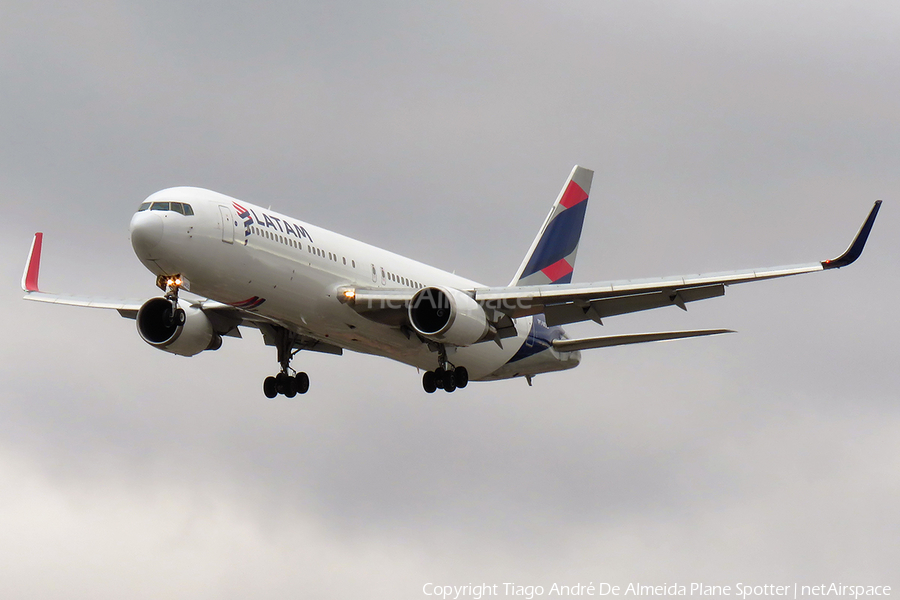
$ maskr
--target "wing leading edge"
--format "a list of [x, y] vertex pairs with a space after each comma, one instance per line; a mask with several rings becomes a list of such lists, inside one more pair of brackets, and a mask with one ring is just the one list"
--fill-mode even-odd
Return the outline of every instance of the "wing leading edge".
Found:
[[[478, 288], [465, 290], [491, 314], [514, 318], [544, 313], [547, 324], [551, 326], [590, 320], [600, 323], [607, 317], [675, 305], [686, 310], [686, 303], [725, 295], [725, 286], [816, 272], [848, 266], [860, 257], [882, 203], [879, 199], [874, 205], [862, 226], [845, 252], [836, 258], [812, 263], [684, 276], [573, 284], [555, 284]], [[358, 312], [376, 320], [399, 324], [404, 320], [406, 309], [416, 290], [373, 289], [348, 287], [342, 289], [341, 301], [350, 304]]]

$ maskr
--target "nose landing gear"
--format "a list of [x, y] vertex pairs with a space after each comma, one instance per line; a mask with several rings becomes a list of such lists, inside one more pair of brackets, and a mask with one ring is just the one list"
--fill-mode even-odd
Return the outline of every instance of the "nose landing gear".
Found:
[[[266, 377], [263, 383], [263, 390], [266, 398], [274, 398], [281, 393], [290, 399], [299, 394], [304, 394], [308, 391], [310, 383], [307, 373], [294, 371], [290, 366], [291, 359], [299, 350], [294, 350], [294, 344], [297, 336], [292, 332], [280, 327], [274, 328], [276, 336], [276, 344], [278, 360], [282, 370], [275, 376]], [[289, 374], [293, 370], [294, 375]]]
[[186, 320], [186, 313], [178, 306], [178, 293], [183, 284], [182, 276], [178, 275], [171, 276], [158, 276], [156, 285], [165, 292], [165, 297], [171, 304], [171, 308], [165, 311], [162, 316], [164, 326], [167, 328], [184, 326]]
[[451, 364], [447, 358], [446, 349], [442, 343], [438, 350], [438, 357], [439, 367], [433, 371], [428, 371], [423, 374], [422, 382], [423, 388], [428, 394], [433, 393], [438, 389], [442, 389], [450, 394], [457, 389], [465, 388], [468, 384], [469, 378], [467, 369], [463, 366], [458, 367]]

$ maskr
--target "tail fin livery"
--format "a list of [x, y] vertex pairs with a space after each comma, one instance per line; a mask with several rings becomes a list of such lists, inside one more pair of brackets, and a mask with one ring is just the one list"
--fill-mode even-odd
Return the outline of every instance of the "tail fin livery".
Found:
[[27, 292], [38, 292], [38, 281], [41, 255], [43, 234], [39, 232], [35, 234], [29, 254], [29, 257], [23, 274], [22, 285], [23, 290]]
[[593, 175], [593, 171], [581, 167], [575, 166], [517, 272], [509, 286], [571, 283], [579, 241], [581, 236], [584, 218]]

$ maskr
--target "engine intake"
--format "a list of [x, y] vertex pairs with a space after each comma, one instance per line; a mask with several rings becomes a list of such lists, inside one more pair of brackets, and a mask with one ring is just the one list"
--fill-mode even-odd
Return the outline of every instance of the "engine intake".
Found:
[[434, 286], [421, 289], [413, 297], [408, 310], [409, 321], [415, 331], [427, 339], [456, 346], [469, 346], [483, 339], [489, 330], [489, 325], [484, 309], [471, 297], [458, 289]]
[[144, 341], [155, 347], [168, 352], [184, 356], [192, 356], [206, 350], [216, 350], [221, 347], [222, 339], [214, 330], [211, 322], [203, 312], [195, 306], [182, 306], [179, 302], [177, 311], [173, 312], [172, 302], [165, 298], [152, 298], [143, 304], [138, 313], [136, 321], [139, 334]]

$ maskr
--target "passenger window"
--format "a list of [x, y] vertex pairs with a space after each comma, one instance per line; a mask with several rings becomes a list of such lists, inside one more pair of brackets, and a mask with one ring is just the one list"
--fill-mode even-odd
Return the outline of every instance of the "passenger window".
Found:
[[168, 211], [170, 202], [153, 202], [151, 206], [150, 210], [155, 211]]
[[149, 209], [151, 204], [150, 202], [145, 202], [140, 205], [138, 212], [145, 211]]

